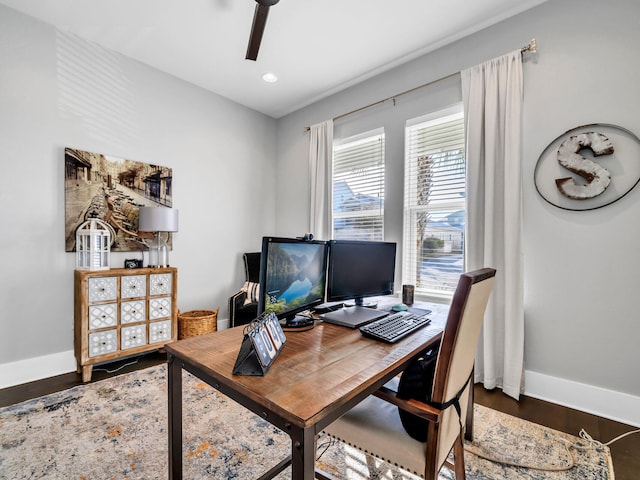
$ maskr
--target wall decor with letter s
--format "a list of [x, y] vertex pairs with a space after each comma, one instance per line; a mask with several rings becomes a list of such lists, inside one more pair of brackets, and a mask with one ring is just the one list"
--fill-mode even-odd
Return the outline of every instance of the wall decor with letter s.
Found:
[[538, 159], [534, 175], [535, 186], [540, 195], [549, 203], [559, 208], [579, 211], [597, 209], [615, 202], [631, 191], [640, 180], [640, 139], [630, 131], [618, 126], [607, 124], [589, 124], [574, 128], [560, 135], [547, 146]]

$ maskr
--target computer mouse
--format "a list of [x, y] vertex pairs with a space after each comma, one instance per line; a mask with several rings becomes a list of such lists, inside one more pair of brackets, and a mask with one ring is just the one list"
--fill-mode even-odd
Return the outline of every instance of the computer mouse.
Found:
[[396, 304], [391, 307], [392, 311], [399, 312], [408, 310], [408, 307], [404, 304]]

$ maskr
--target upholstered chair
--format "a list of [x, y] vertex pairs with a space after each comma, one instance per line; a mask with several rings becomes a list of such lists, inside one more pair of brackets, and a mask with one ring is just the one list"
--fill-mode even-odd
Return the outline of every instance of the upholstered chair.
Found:
[[258, 303], [260, 262], [261, 252], [243, 253], [243, 258], [245, 273], [245, 281], [241, 289], [230, 297], [228, 302], [230, 327], [247, 324], [257, 317]]
[[[398, 382], [390, 382], [324, 429], [326, 434], [428, 480], [436, 480], [441, 469], [445, 464], [454, 471], [456, 480], [465, 479], [463, 438], [467, 420], [467, 409], [472, 398], [474, 358], [487, 303], [492, 290], [496, 271], [490, 267], [462, 274], [453, 297], [441, 340], [434, 373], [430, 402], [399, 398], [394, 390]], [[399, 415], [399, 408], [425, 419], [427, 432], [426, 443], [416, 440], [407, 434]], [[447, 460], [453, 450], [453, 464]], [[317, 478], [330, 478], [318, 473]]]

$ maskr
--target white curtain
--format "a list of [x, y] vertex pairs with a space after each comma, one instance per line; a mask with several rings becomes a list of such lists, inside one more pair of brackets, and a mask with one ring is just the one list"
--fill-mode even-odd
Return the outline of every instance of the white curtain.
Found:
[[524, 325], [523, 286], [521, 157], [523, 78], [521, 51], [517, 50], [511, 53], [465, 70], [461, 72], [465, 121], [467, 168], [467, 191], [468, 213], [466, 244], [466, 269], [473, 270], [484, 266], [497, 268], [496, 281], [486, 316], [476, 359], [475, 381], [490, 389], [498, 387], [517, 400], [523, 388]]
[[331, 179], [333, 136], [333, 120], [328, 120], [310, 127], [309, 161], [310, 183], [310, 198], [309, 231], [316, 239], [329, 240], [331, 233], [331, 198], [332, 192]]

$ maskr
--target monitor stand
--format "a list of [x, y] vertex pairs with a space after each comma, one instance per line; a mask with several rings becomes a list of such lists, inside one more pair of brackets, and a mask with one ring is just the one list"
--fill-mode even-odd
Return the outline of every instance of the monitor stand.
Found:
[[307, 330], [314, 327], [314, 319], [306, 316], [296, 315], [294, 316], [280, 319], [280, 324], [284, 331], [294, 331]]
[[355, 305], [357, 307], [363, 307], [373, 309], [377, 309], [378, 302], [376, 301], [371, 300], [365, 301], [363, 297], [358, 297], [354, 299], [354, 303], [352, 305], [348, 305], [346, 306], [351, 306]]

